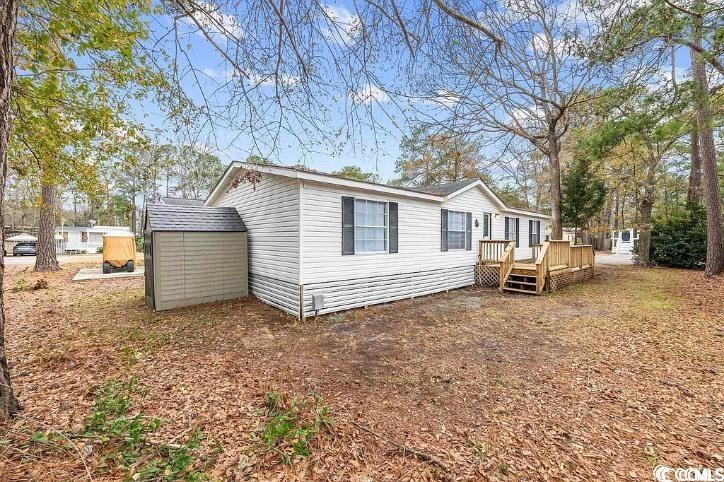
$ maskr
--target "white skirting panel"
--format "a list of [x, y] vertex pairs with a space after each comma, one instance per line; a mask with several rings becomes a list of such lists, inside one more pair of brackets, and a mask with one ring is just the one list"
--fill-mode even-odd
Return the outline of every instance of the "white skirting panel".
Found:
[[324, 308], [319, 310], [318, 314], [328, 313], [430, 294], [471, 285], [474, 284], [474, 265], [470, 265], [409, 273], [369, 277], [340, 281], [322, 282], [304, 285], [304, 306], [305, 316], [313, 316], [315, 312], [312, 307], [312, 296], [316, 294], [324, 294]]
[[249, 285], [251, 293], [262, 301], [281, 310], [298, 317], [299, 315], [299, 285], [289, 282], [261, 275], [249, 273]]

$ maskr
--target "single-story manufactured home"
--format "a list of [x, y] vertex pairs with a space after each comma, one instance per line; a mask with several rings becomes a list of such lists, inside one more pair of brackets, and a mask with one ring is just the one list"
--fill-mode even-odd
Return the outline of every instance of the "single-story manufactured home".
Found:
[[548, 216], [509, 207], [478, 178], [431, 187], [410, 189], [341, 178], [331, 175], [278, 165], [262, 166], [237, 162], [231, 164], [206, 201], [207, 207], [233, 207], [238, 211], [248, 231], [249, 291], [261, 300], [300, 318], [438, 292], [474, 284], [479, 240], [515, 240], [515, 259], [523, 260], [533, 258], [534, 246], [540, 245], [548, 224]]
[[123, 226], [104, 226], [100, 225], [92, 226], [64, 226], [55, 227], [55, 234], [60, 243], [58, 243], [58, 253], [79, 252], [96, 253], [97, 249], [102, 247], [103, 243], [103, 235], [110, 232], [119, 231], [123, 231], [130, 232], [130, 228]]

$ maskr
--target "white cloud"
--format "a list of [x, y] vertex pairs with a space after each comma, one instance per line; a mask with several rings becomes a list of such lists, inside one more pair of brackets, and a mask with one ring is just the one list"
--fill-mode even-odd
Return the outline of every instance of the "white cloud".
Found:
[[[277, 79], [274, 74], [263, 74], [248, 70], [247, 75], [249, 82], [255, 86], [267, 87], [276, 85]], [[281, 86], [286, 87], [290, 87], [299, 83], [301, 81], [300, 77], [282, 73], [279, 76], [278, 80]]]
[[350, 93], [353, 102], [357, 104], [371, 104], [372, 102], [381, 103], [387, 103], [390, 99], [389, 95], [383, 90], [376, 86], [370, 84], [366, 84], [358, 90]]
[[[193, 12], [192, 15], [194, 19], [201, 27], [204, 31], [210, 35], [216, 36], [240, 38], [243, 34], [241, 25], [235, 16], [230, 14], [222, 13], [218, 6], [204, 2], [199, 2], [197, 5], [201, 8]], [[199, 35], [204, 35], [200, 31]]]
[[344, 7], [335, 5], [324, 4], [322, 7], [327, 25], [323, 30], [323, 35], [329, 40], [342, 43], [348, 46], [352, 44], [359, 31], [361, 24], [360, 18]]
[[[542, 54], [547, 54], [550, 48], [550, 39], [545, 35], [541, 33], [534, 33], [531, 39], [531, 47], [533, 50]], [[564, 39], [556, 38], [552, 38], [554, 53], [559, 57], [563, 55], [566, 50], [566, 44]]]
[[510, 121], [520, 125], [526, 129], [542, 127], [540, 126], [544, 123], [545, 113], [541, 107], [535, 105], [530, 107], [521, 107], [510, 110], [507, 116]]
[[437, 94], [433, 101], [446, 107], [453, 107], [457, 105], [461, 100], [460, 96], [450, 91], [446, 90], [439, 90], [435, 93]]

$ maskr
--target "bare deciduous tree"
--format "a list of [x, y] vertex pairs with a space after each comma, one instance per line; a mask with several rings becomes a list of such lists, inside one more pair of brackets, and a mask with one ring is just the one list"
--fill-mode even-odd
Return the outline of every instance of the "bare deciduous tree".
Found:
[[589, 39], [594, 39], [602, 24], [587, 17], [585, 11], [574, 2], [517, 1], [513, 0], [498, 8], [487, 8], [481, 15], [492, 30], [498, 33], [503, 42], [493, 51], [487, 48], [489, 41], [455, 25], [441, 31], [427, 59], [433, 68], [427, 67], [421, 83], [430, 98], [446, 109], [447, 115], [429, 121], [449, 123], [462, 131], [496, 137], [502, 149], [514, 138], [525, 140], [535, 147], [548, 160], [553, 239], [562, 237], [560, 190], [560, 157], [562, 140], [572, 125], [572, 112], [599, 96], [599, 87], [618, 75], [612, 64], [592, 62], [585, 54]]

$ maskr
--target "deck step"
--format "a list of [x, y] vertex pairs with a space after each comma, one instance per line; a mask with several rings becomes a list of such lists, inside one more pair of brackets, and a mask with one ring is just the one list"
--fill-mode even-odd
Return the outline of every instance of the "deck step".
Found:
[[509, 284], [516, 284], [532, 286], [537, 286], [537, 282], [522, 281], [509, 279], [506, 281], [506, 285]]
[[538, 293], [534, 290], [523, 289], [511, 288], [507, 286], [503, 286], [503, 290], [507, 291], [523, 293], [528, 294], [536, 294]]

